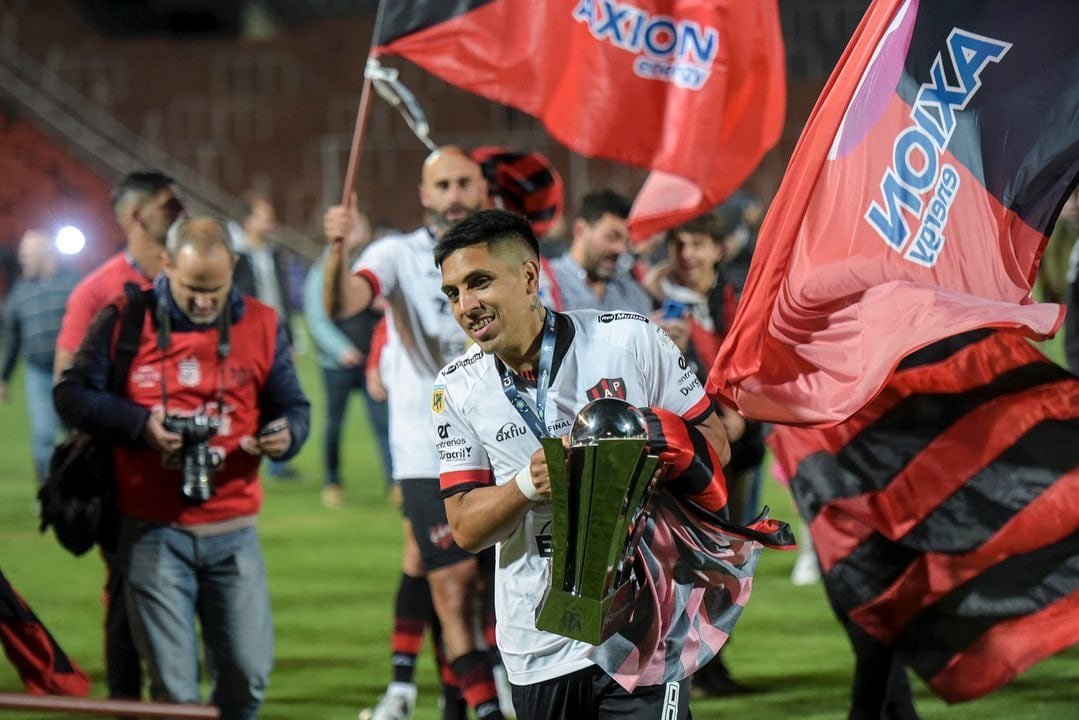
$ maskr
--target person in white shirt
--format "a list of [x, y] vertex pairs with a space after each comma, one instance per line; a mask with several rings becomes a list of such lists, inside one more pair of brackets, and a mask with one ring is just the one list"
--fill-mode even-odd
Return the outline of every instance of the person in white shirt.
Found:
[[[479, 166], [462, 149], [450, 145], [431, 152], [423, 166], [419, 193], [429, 224], [407, 234], [386, 236], [370, 244], [349, 271], [344, 261], [343, 240], [352, 230], [352, 212], [344, 206], [329, 209], [324, 220], [325, 235], [333, 240], [324, 271], [324, 296], [330, 316], [347, 317], [367, 308], [378, 295], [385, 298], [387, 310], [387, 341], [380, 358], [380, 369], [388, 394], [393, 475], [402, 490], [405, 515], [411, 527], [412, 547], [406, 547], [403, 575], [414, 578], [427, 577], [434, 609], [441, 626], [444, 651], [466, 701], [483, 720], [502, 720], [490, 658], [476, 637], [484, 634], [478, 605], [482, 602], [481, 575], [476, 557], [454, 544], [439, 494], [439, 451], [432, 437], [429, 406], [430, 387], [438, 370], [450, 359], [464, 351], [466, 339], [457, 326], [440, 286], [440, 276], [431, 256], [436, 242], [449, 228], [480, 210], [487, 202], [488, 190]], [[400, 677], [391, 683], [372, 717], [410, 718], [415, 704], [416, 686]]]
[[[536, 628], [536, 614], [550, 577], [551, 515], [549, 474], [538, 437], [566, 435], [578, 410], [591, 399], [616, 396], [639, 408], [648, 421], [651, 450], [680, 471], [664, 484], [669, 491], [721, 515], [726, 510], [726, 493], [720, 468], [730, 455], [723, 427], [701, 384], [669, 337], [647, 317], [629, 312], [574, 311], [555, 314], [539, 301], [538, 245], [526, 220], [503, 210], [488, 210], [459, 223], [440, 238], [434, 253], [442, 274], [442, 290], [474, 347], [440, 371], [432, 390], [431, 410], [441, 457], [441, 485], [450, 527], [459, 546], [474, 552], [493, 545], [497, 548], [496, 587], [497, 640], [513, 689], [514, 706], [524, 720], [563, 718], [689, 718], [687, 678], [696, 665], [651, 676], [645, 670], [624, 678], [625, 656], [608, 663], [610, 652]], [[637, 665], [667, 669], [662, 649]]]

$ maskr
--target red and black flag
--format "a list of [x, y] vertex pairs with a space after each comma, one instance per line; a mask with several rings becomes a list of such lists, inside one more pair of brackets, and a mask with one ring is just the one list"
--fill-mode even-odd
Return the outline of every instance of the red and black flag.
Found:
[[36, 695], [53, 695], [86, 696], [90, 690], [90, 681], [85, 672], [69, 659], [46, 628], [0, 572], [0, 641], [6, 655], [17, 671], [27, 692]]
[[786, 423], [828, 424], [850, 417], [879, 391], [902, 357], [945, 337], [985, 327], [1011, 328], [1031, 337], [1049, 336], [1061, 326], [1063, 308], [1033, 303], [1031, 289], [1048, 232], [1079, 172], [1079, 3], [1069, 0], [1018, 3], [1007, 0], [876, 0], [867, 12], [811, 114], [763, 226], [744, 295], [706, 387], [710, 393], [725, 396], [746, 416]]
[[600, 157], [654, 170], [635, 204], [631, 223], [640, 238], [707, 211], [733, 193], [780, 137], [785, 111], [784, 54], [776, 0], [632, 0], [425, 0], [382, 3], [372, 55], [401, 55], [451, 84], [538, 117], [556, 140], [582, 155]]
[[1016, 334], [978, 330], [933, 344], [907, 357], [879, 396], [851, 420], [827, 429], [777, 427], [769, 441], [789, 478], [798, 507], [808, 524], [821, 562], [826, 590], [835, 611], [890, 649], [947, 701], [966, 701], [989, 693], [1044, 658], [1079, 641], [1079, 379], [1052, 363]]

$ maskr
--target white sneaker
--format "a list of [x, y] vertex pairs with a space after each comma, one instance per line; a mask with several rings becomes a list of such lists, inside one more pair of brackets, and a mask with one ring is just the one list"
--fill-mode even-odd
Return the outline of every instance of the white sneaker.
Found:
[[821, 577], [820, 567], [816, 556], [813, 552], [805, 553], [800, 552], [797, 557], [791, 572], [790, 579], [791, 583], [796, 586], [805, 586], [812, 585], [820, 581]]
[[505, 668], [501, 665], [495, 665], [492, 669], [500, 708], [502, 715], [509, 720], [516, 718], [517, 716], [512, 699], [512, 688]]
[[364, 710], [359, 713], [358, 720], [409, 720], [413, 717], [417, 693], [416, 685], [392, 682], [376, 704], [374, 708]]

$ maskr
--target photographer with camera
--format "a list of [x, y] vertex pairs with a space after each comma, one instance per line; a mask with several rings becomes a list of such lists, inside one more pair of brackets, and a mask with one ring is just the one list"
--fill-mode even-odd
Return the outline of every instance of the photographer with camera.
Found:
[[83, 343], [53, 393], [62, 420], [113, 445], [113, 472], [123, 524], [117, 556], [128, 575], [126, 601], [136, 642], [148, 668], [153, 700], [199, 703], [197, 615], [208, 654], [213, 689], [211, 701], [220, 708], [222, 720], [254, 718], [262, 701], [272, 662], [273, 638], [264, 564], [254, 525], [263, 495], [257, 471], [262, 455], [284, 460], [296, 454], [309, 433], [309, 404], [300, 386], [275, 310], [232, 289], [233, 254], [224, 224], [213, 218], [182, 218], [168, 230], [162, 274], [145, 294], [146, 316], [122, 396], [106, 390], [120, 317], [124, 316], [128, 298], [120, 297], [97, 315]]

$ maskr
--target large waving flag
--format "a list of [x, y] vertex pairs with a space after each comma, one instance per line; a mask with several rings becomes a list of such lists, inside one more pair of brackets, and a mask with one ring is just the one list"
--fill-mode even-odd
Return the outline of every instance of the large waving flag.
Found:
[[992, 691], [1047, 656], [1079, 641], [1079, 379], [1053, 364], [1017, 334], [978, 330], [937, 343], [908, 356], [877, 399], [848, 421], [827, 429], [777, 427], [769, 441], [788, 478], [801, 514], [807, 520], [824, 572], [824, 584], [834, 609], [896, 653], [940, 696], [952, 702], [973, 699]]
[[978, 328], [1002, 327], [1040, 338], [1056, 332], [1064, 316], [1061, 306], [1033, 304], [1030, 293], [1046, 235], [1079, 169], [1079, 3], [1069, 0], [1018, 3], [1011, 0], [876, 0], [870, 7], [811, 114], [765, 223], [742, 302], [708, 380], [708, 392], [728, 397], [746, 416], [786, 423], [828, 424], [850, 417], [879, 391], [902, 357], [939, 339]]
[[638, 238], [708, 211], [735, 190], [779, 139], [785, 112], [784, 55], [776, 0], [493, 0], [415, 0], [382, 3], [372, 55], [401, 55], [448, 82], [539, 118], [558, 141], [585, 156], [601, 157], [654, 170], [635, 203], [631, 223]]

